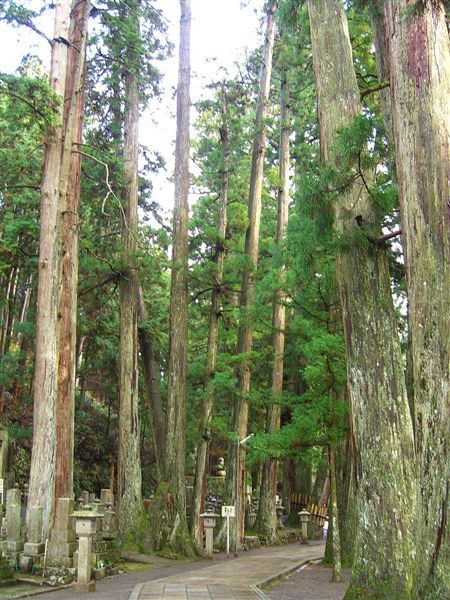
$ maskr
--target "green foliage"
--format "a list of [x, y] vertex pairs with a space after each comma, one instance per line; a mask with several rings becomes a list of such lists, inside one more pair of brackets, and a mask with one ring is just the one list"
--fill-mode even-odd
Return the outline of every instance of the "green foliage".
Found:
[[14, 574], [13, 569], [9, 561], [6, 557], [1, 557], [0, 562], [0, 581], [3, 582], [14, 579]]

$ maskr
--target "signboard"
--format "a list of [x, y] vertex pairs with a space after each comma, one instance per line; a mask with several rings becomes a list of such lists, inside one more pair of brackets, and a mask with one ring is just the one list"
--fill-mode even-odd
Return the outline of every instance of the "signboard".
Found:
[[228, 506], [223, 505], [221, 511], [221, 516], [224, 517], [235, 517], [235, 507], [234, 505]]
[[4, 501], [4, 480], [2, 479], [0, 479], [0, 501], [3, 505]]

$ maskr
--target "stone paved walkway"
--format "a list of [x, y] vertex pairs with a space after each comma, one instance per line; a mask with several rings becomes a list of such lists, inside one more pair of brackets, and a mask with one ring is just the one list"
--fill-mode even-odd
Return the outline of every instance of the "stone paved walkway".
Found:
[[204, 568], [167, 577], [137, 585], [128, 600], [255, 600], [267, 597], [260, 591], [258, 586], [265, 585], [278, 578], [282, 577], [296, 569], [302, 564], [308, 561], [320, 558], [323, 554], [324, 546], [322, 542], [313, 542], [308, 545], [292, 544], [285, 546], [268, 548], [256, 555], [252, 553], [243, 553], [236, 559], [230, 559]]

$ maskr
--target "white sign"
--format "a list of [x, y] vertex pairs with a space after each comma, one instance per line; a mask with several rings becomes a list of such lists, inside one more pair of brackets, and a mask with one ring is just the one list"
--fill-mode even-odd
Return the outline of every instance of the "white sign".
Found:
[[235, 507], [234, 505], [228, 506], [223, 505], [222, 507], [221, 514], [222, 517], [235, 517]]
[[0, 479], [0, 498], [1, 498], [0, 502], [3, 503], [4, 501], [4, 480], [2, 479]]

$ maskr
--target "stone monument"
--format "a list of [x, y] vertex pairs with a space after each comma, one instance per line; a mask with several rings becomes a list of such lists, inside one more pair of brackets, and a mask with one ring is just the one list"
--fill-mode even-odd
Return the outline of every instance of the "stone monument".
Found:
[[55, 523], [52, 529], [47, 551], [47, 564], [50, 566], [71, 568], [73, 565], [73, 556], [76, 548], [75, 533], [73, 527], [73, 520], [72, 515], [74, 508], [74, 500], [67, 498], [59, 498], [58, 503]]
[[45, 544], [42, 540], [42, 516], [43, 512], [41, 507], [31, 507], [29, 511], [28, 525], [26, 538], [28, 539], [24, 545], [24, 550], [20, 557], [20, 567], [21, 571], [30, 571], [33, 565], [41, 562], [44, 554]]
[[7, 554], [11, 557], [14, 562], [19, 562], [19, 555], [24, 547], [24, 541], [22, 535], [21, 502], [21, 494], [19, 488], [13, 488], [8, 490], [6, 498], [6, 528], [7, 550]]

